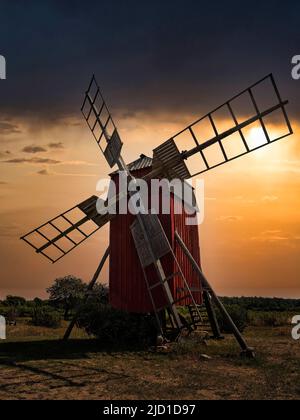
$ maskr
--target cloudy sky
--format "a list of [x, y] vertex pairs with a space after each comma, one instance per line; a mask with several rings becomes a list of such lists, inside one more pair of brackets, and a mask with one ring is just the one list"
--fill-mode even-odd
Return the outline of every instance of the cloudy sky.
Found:
[[[96, 75], [113, 114], [124, 143], [124, 155], [127, 161], [135, 159], [141, 152], [151, 155], [153, 148], [199, 117], [267, 74], [273, 72], [283, 97], [290, 100], [288, 111], [295, 132], [293, 136], [204, 175], [206, 186], [205, 222], [200, 229], [203, 267], [219, 294], [234, 295], [299, 296], [300, 206], [300, 135], [299, 116], [300, 82], [291, 78], [291, 57], [300, 53], [299, 2], [241, 2], [157, 1], [72, 1], [45, 1], [11, 2], [3, 0], [1, 4], [0, 25], [0, 52], [7, 60], [7, 80], [0, 80], [0, 253], [1, 257], [0, 300], [8, 293], [28, 296], [45, 296], [45, 288], [58, 276], [73, 273], [88, 281], [108, 241], [108, 227], [104, 229], [60, 262], [53, 266], [35, 254], [18, 239], [21, 235], [94, 194], [97, 180], [108, 175], [109, 169], [81, 117], [80, 108], [85, 90], [92, 74]], [[107, 267], [101, 279], [107, 282]]]

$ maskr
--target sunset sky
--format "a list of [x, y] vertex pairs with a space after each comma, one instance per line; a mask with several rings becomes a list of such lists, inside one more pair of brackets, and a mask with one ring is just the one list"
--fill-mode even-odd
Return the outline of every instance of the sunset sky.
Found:
[[[291, 78], [291, 57], [300, 53], [299, 2], [272, 2], [272, 7], [255, 1], [241, 7], [241, 2], [213, 2], [204, 6], [198, 1], [128, 1], [99, 1], [75, 2], [53, 1], [23, 3], [1, 1], [0, 30], [0, 54], [7, 59], [7, 80], [0, 80], [0, 264], [0, 300], [10, 293], [29, 297], [46, 296], [45, 290], [56, 277], [73, 274], [89, 281], [108, 242], [108, 225], [54, 266], [18, 239], [22, 235], [96, 193], [96, 182], [111, 172], [79, 112], [91, 74], [95, 73], [110, 107], [124, 144], [124, 157], [128, 163], [143, 153], [151, 157], [155, 147], [195, 120], [272, 71], [283, 97], [289, 100], [288, 112], [295, 134], [247, 156], [205, 174], [205, 220], [200, 228], [202, 263], [207, 277], [220, 295], [242, 295], [300, 297], [300, 125], [299, 116], [300, 82]], [[104, 282], [108, 282], [107, 267], [100, 278]], [[273, 129], [281, 131], [281, 121]]]

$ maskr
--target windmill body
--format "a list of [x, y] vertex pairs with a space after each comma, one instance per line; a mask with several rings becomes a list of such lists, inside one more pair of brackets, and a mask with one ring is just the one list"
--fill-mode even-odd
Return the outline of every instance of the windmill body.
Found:
[[[135, 216], [129, 213], [125, 215], [117, 215], [110, 223], [110, 253], [109, 286], [110, 302], [115, 308], [134, 313], [150, 313], [154, 310], [144, 279], [144, 275], [141, 265], [138, 260], [138, 256], [130, 228], [134, 221]], [[170, 214], [159, 214], [160, 221], [169, 241], [196, 303], [202, 305], [202, 286], [199, 278], [174, 238], [176, 230], [183, 239], [192, 255], [200, 266], [199, 234], [197, 225], [186, 225], [186, 219], [190, 216], [186, 213], [183, 203], [171, 192], [170, 197]], [[169, 282], [172, 295], [179, 306], [191, 306], [193, 302], [180, 275], [176, 275]], [[138, 160], [128, 165], [132, 174], [137, 178], [143, 178], [152, 171], [152, 159], [142, 155]], [[162, 258], [162, 264], [167, 277], [178, 271], [172, 255], [168, 254]], [[157, 308], [167, 307], [167, 301], [160, 285], [153, 292], [153, 297]], [[153, 267], [149, 265], [146, 269], [150, 287], [157, 283], [157, 276]], [[112, 180], [118, 188], [118, 176], [116, 172], [112, 176]], [[149, 196], [149, 208], [151, 203]], [[160, 202], [162, 197], [160, 191]]]

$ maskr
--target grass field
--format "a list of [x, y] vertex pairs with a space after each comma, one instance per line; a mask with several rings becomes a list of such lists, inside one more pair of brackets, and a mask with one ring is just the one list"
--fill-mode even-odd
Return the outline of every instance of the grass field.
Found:
[[[269, 328], [257, 327], [247, 328], [245, 335], [251, 346], [255, 347], [257, 354], [257, 360], [247, 360], [239, 358], [239, 349], [230, 335], [223, 342], [208, 341], [206, 345], [195, 335], [191, 338], [164, 350], [155, 352], [107, 349], [95, 340], [89, 339], [82, 331], [76, 330], [68, 344], [60, 341], [64, 328], [54, 330], [30, 326], [23, 320], [15, 327], [8, 327], [8, 340], [0, 342], [0, 399], [134, 399], [210, 399], [300, 399], [300, 342], [292, 341], [290, 327]], [[206, 360], [201, 357], [202, 354], [210, 355], [211, 359]]]

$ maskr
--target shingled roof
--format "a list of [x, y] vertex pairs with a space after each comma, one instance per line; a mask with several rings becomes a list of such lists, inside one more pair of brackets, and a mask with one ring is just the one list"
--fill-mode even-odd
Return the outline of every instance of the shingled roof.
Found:
[[141, 154], [139, 159], [136, 160], [128, 165], [130, 171], [133, 171], [148, 168], [152, 166], [152, 158], [150, 158], [143, 154]]
[[[140, 169], [150, 168], [152, 165], [153, 159], [143, 154], [141, 154], [139, 158], [129, 164], [128, 165], [129, 170], [131, 171], [142, 170]], [[113, 175], [119, 172], [117, 171], [116, 171], [111, 174], [112, 175]]]

